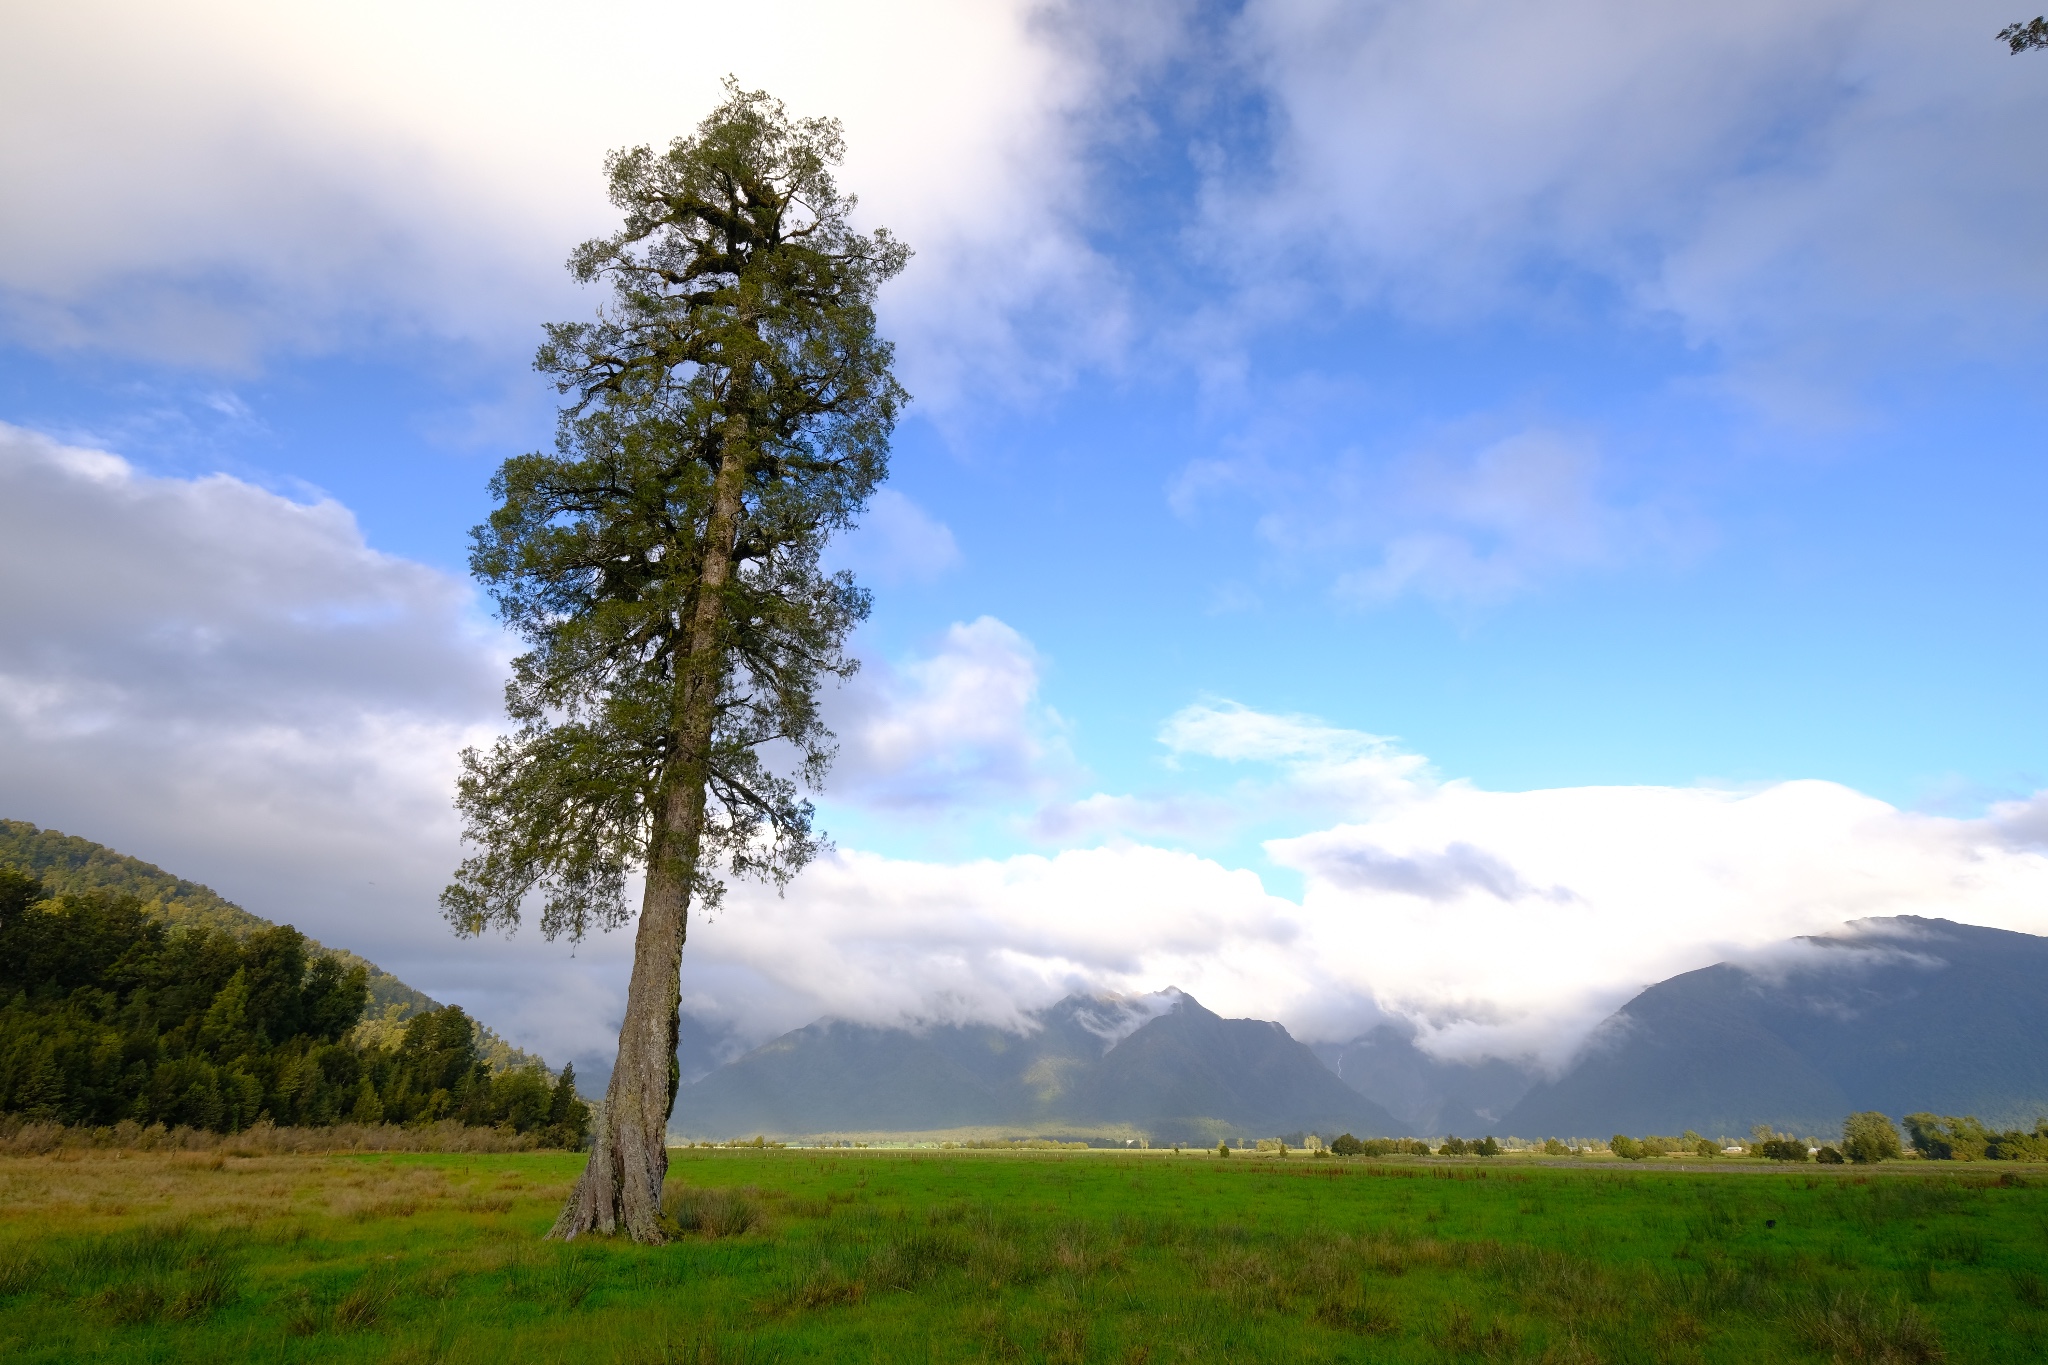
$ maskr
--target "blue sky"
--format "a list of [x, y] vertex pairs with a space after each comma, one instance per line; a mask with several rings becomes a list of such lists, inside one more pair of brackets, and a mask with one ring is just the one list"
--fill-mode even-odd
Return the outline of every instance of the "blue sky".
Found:
[[[1446, 909], [1347, 881], [1288, 841], [1343, 828], [1425, 855], [1380, 797], [1330, 796], [1309, 772], [1335, 755], [1407, 755], [1434, 792], [1522, 793], [1687, 791], [1727, 803], [1816, 779], [1952, 843], [1991, 840], [2023, 881], [2043, 871], [2040, 850], [2006, 832], [2048, 784], [2044, 675], [2048, 173], [2012, 139], [2048, 114], [2048, 57], [2013, 57], [1991, 39], [2006, 11], [1845, 0], [1683, 9], [1550, 0], [1502, 18], [1476, 5], [1270, 3], [1235, 6], [877, 6], [864, 24], [808, 4], [719, 19], [688, 56], [633, 55], [620, 75], [542, 9], [311, 7], [291, 18], [232, 3], [193, 4], [180, 32], [121, 4], [30, 20], [7, 97], [9, 183], [28, 187], [0, 226], [0, 420], [30, 438], [119, 455], [135, 490], [201, 499], [213, 475], [354, 517], [333, 561], [429, 572], [367, 613], [434, 636], [461, 685], [364, 684], [362, 724], [488, 728], [488, 675], [503, 662], [475, 603], [445, 597], [498, 459], [548, 443], [553, 397], [526, 366], [540, 324], [593, 306], [559, 271], [569, 246], [606, 225], [596, 172], [605, 149], [687, 131], [725, 71], [848, 124], [848, 185], [920, 253], [883, 308], [916, 401], [898, 435], [890, 503], [842, 554], [876, 589], [863, 690], [840, 703], [849, 755], [821, 806], [843, 849], [906, 873], [1094, 850], [1185, 855], [1297, 909], [1326, 897], [1367, 926]], [[18, 626], [8, 814], [107, 839], [389, 958], [428, 987], [493, 1008], [489, 985], [431, 923], [432, 868], [453, 849], [446, 823], [414, 826], [387, 896], [304, 895], [390, 832], [252, 851], [205, 817], [121, 797], [79, 735], [119, 736], [121, 720], [49, 721], [90, 696], [148, 694], [146, 658], [116, 678], [88, 624], [44, 638]], [[1954, 873], [1929, 863], [1885, 901], [1742, 882], [1709, 932], [1653, 934], [1624, 962], [1561, 949], [1554, 992], [1526, 991], [1501, 1048], [1564, 1035], [1655, 971], [1865, 913], [1921, 909], [2008, 923], [2004, 900], [1943, 900]], [[1309, 1030], [1503, 990], [1507, 966], [1458, 986], [1420, 957], [1334, 985], [1217, 977], [1226, 998]], [[1029, 979], [906, 986], [877, 1017], [1016, 1009], [1053, 987], [1156, 988], [1147, 971], [1064, 950]], [[761, 965], [736, 946], [702, 1008], [756, 1032], [847, 1001]], [[333, 777], [371, 741], [332, 739], [298, 775], [410, 811], [440, 779], [392, 760], [371, 777]], [[573, 969], [533, 949], [528, 995], [610, 1009], [604, 951]], [[223, 671], [181, 724], [214, 747], [244, 744]], [[1284, 719], [1296, 740], [1186, 740], [1188, 715]], [[494, 1002], [509, 1030], [581, 1056], [604, 1030], [548, 1034], [547, 1007]], [[1437, 845], [1503, 847], [1551, 817], [1493, 815]], [[226, 788], [179, 786], [194, 759], [166, 748], [141, 777], [201, 808]], [[332, 586], [246, 617], [304, 624], [356, 589]], [[1602, 911], [1635, 914], [1663, 895], [1649, 870]], [[46, 589], [60, 566], [17, 560], [9, 596]], [[1630, 855], [1594, 841], [1582, 851], [1588, 887]], [[1821, 882], [1864, 888], [1874, 865], [1846, 852]], [[618, 18], [662, 31], [688, 14], [622, 4]], [[531, 107], [534, 88], [566, 91], [551, 117]], [[305, 742], [328, 721], [270, 721]]]

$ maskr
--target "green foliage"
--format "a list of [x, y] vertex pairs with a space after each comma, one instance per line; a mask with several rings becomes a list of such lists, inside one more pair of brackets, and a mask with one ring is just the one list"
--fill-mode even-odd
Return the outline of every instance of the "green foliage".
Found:
[[1393, 1155], [1428, 1155], [1431, 1150], [1427, 1143], [1417, 1139], [1402, 1138], [1398, 1139], [1380, 1138], [1360, 1139], [1347, 1132], [1332, 1142], [1329, 1149], [1334, 1155], [1378, 1157]]
[[1653, 1154], [1642, 1142], [1623, 1134], [1612, 1135], [1608, 1145], [1611, 1151], [1617, 1156], [1626, 1160], [1641, 1161]]
[[1231, 1156], [1231, 1152], [1226, 1141], [1219, 1141], [1218, 1147], [1216, 1153], [1219, 1158], [1227, 1158]]
[[[213, 929], [241, 939], [276, 926], [222, 897], [208, 887], [175, 876], [155, 866], [90, 841], [22, 821], [0, 820], [0, 868], [11, 868], [42, 884], [44, 896], [103, 894], [134, 899], [146, 913], [172, 927]], [[327, 947], [308, 937], [305, 942], [309, 958], [333, 958], [344, 972], [360, 965], [366, 974], [371, 1027], [396, 1026], [420, 1012], [439, 1008], [438, 1002], [351, 952]], [[483, 1052], [495, 1073], [542, 1064], [540, 1059], [514, 1047], [487, 1028], [481, 1027]]]
[[1843, 1139], [1841, 1150], [1848, 1161], [1859, 1164], [1871, 1164], [1890, 1159], [1897, 1159], [1903, 1155], [1899, 1132], [1887, 1115], [1874, 1110], [1850, 1114], [1843, 1122]]
[[[174, 927], [206, 928], [242, 938], [274, 927], [271, 922], [253, 914], [202, 885], [172, 875], [155, 866], [78, 837], [15, 820], [0, 820], [0, 867], [11, 867], [42, 884], [45, 895], [101, 893], [134, 900], [149, 914]], [[436, 1002], [387, 973], [344, 950], [329, 949], [307, 938], [309, 955], [335, 957], [344, 967], [363, 966], [372, 1004], [380, 1009], [395, 1004], [406, 1014], [436, 1007]]]
[[[776, 100], [728, 84], [726, 101], [689, 138], [617, 152], [606, 161], [611, 201], [626, 214], [620, 232], [579, 246], [569, 264], [579, 281], [612, 285], [612, 304], [593, 322], [552, 324], [535, 363], [572, 400], [560, 415], [555, 452], [508, 459], [491, 483], [498, 507], [475, 533], [470, 565], [528, 651], [515, 660], [505, 702], [519, 729], [486, 752], [465, 751], [457, 799], [474, 849], [441, 899], [450, 921], [464, 933], [517, 921], [530, 892], [540, 892], [542, 932], [575, 937], [624, 922], [626, 876], [651, 858], [696, 860], [665, 871], [702, 901], [716, 900], [723, 873], [787, 880], [819, 847], [797, 780], [816, 787], [833, 753], [815, 703], [820, 680], [853, 673], [843, 644], [870, 604], [848, 573], [823, 571], [819, 555], [831, 535], [852, 525], [886, 474], [890, 434], [904, 400], [873, 313], [876, 289], [905, 265], [908, 252], [885, 232], [858, 233], [831, 171], [844, 154], [836, 122], [791, 119]], [[790, 773], [760, 758], [771, 744], [790, 758]], [[701, 817], [670, 807], [703, 798]]]
[[1791, 1163], [1812, 1161], [1812, 1152], [1804, 1139], [1776, 1136], [1752, 1144], [1752, 1154], [1765, 1159]]
[[1465, 1140], [1452, 1135], [1437, 1149], [1439, 1155], [1470, 1155], [1488, 1157], [1501, 1155], [1502, 1149], [1496, 1138], [1490, 1135], [1483, 1139]]
[[1973, 1116], [1938, 1116], [1925, 1112], [1906, 1115], [1904, 1120], [1911, 1143], [1919, 1155], [1928, 1159], [1969, 1161], [1982, 1160], [2048, 1161], [2048, 1118], [2038, 1120], [2032, 1133], [2013, 1130], [1994, 1132]]
[[451, 1117], [470, 1124], [503, 1125], [580, 1145], [589, 1120], [568, 1073], [554, 1086], [537, 1066], [493, 1076], [479, 1049], [478, 1029], [458, 1007], [415, 1014], [394, 1048], [364, 1047], [351, 1036], [367, 1002], [366, 969], [311, 954], [309, 942], [291, 926], [269, 926], [240, 937], [205, 926], [172, 929], [131, 897], [92, 892], [44, 899], [40, 882], [15, 869], [0, 868], [0, 1112], [60, 1124], [105, 1126], [127, 1121], [234, 1133], [264, 1119], [283, 1125], [433, 1121]]
[[1997, 40], [2007, 43], [2012, 54], [2016, 55], [2032, 49], [2048, 49], [2048, 16], [2038, 16], [2030, 22], [2010, 24], [1996, 34]]
[[1823, 1145], [1813, 1154], [1813, 1158], [1817, 1163], [1825, 1165], [1837, 1165], [1844, 1164], [1846, 1159], [1842, 1152], [1832, 1145]]
[[1914, 1149], [1923, 1158], [1945, 1160], [1975, 1160], [1983, 1158], [1991, 1136], [1980, 1121], [1970, 1116], [1937, 1116], [1931, 1113], [1921, 1112], [1906, 1115], [1903, 1121]]
[[1546, 1155], [1557, 1156], [1571, 1155], [1572, 1150], [1569, 1146], [1556, 1137], [1546, 1138], [1541, 1148]]
[[1395, 1155], [1427, 1155], [1429, 1151], [1427, 1143], [1417, 1139], [1405, 1138], [1364, 1139], [1364, 1155], [1372, 1157]]

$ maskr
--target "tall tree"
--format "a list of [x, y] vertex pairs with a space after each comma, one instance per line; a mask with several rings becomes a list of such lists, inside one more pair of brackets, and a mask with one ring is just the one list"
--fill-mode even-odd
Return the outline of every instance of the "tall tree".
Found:
[[825, 574], [818, 559], [828, 536], [849, 526], [886, 474], [889, 437], [905, 400], [872, 310], [876, 290], [909, 256], [885, 231], [856, 232], [831, 170], [843, 155], [836, 121], [791, 118], [778, 101], [727, 82], [727, 99], [690, 135], [657, 152], [643, 145], [607, 158], [610, 199], [625, 215], [620, 231], [577, 248], [568, 265], [578, 281], [611, 283], [611, 300], [594, 321], [551, 325], [535, 364], [567, 395], [554, 452], [508, 459], [491, 484], [500, 505], [475, 533], [471, 565], [529, 651], [515, 661], [506, 704], [518, 728], [487, 752], [465, 751], [457, 798], [471, 849], [441, 901], [458, 931], [514, 926], [532, 898], [547, 937], [622, 926], [629, 873], [645, 872], [625, 1018], [589, 1162], [550, 1236], [623, 1230], [639, 1241], [659, 1242], [666, 1125], [676, 1097], [681, 958], [690, 904], [715, 905], [730, 875], [786, 883], [821, 847], [799, 784], [816, 788], [833, 754], [816, 706], [820, 682], [854, 672], [843, 644], [870, 604], [848, 573]]

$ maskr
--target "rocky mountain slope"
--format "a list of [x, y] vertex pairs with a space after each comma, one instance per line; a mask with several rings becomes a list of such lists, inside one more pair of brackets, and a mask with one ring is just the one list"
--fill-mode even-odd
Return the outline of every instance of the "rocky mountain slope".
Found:
[[772, 1041], [682, 1088], [671, 1127], [683, 1136], [810, 1135], [979, 1129], [1032, 1137], [1121, 1132], [1159, 1142], [1199, 1143], [1296, 1131], [1390, 1136], [1408, 1131], [1391, 1114], [1348, 1087], [1281, 1026], [1265, 1021], [1221, 1018], [1180, 991], [1133, 999], [1070, 997], [1032, 1017], [1022, 1034], [984, 1025], [942, 1025], [920, 1030], [872, 1027], [825, 1019]]
[[1647, 989], [1603, 1024], [1573, 1067], [1558, 1080], [1536, 1086], [1501, 1118], [1500, 1131], [1527, 1137], [1657, 1133], [1745, 1134], [1758, 1122], [1807, 1134], [1830, 1135], [1849, 1112], [1973, 1114], [1997, 1127], [2029, 1127], [2048, 1105], [2048, 938], [1933, 919], [1899, 917], [1858, 921], [1836, 934], [1803, 938], [1745, 964], [1725, 963], [1678, 976]]

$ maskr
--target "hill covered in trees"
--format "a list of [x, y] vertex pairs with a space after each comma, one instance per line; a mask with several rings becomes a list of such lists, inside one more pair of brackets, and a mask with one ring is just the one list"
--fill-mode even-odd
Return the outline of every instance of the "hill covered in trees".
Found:
[[321, 949], [292, 927], [262, 924], [243, 933], [198, 918], [179, 923], [133, 894], [97, 889], [50, 895], [42, 880], [17, 868], [0, 867], [0, 1113], [69, 1124], [110, 1125], [125, 1120], [232, 1132], [263, 1120], [294, 1125], [456, 1120], [466, 1124], [504, 1126], [556, 1145], [581, 1146], [590, 1120], [568, 1067], [554, 1082], [537, 1062], [494, 1073], [473, 1022], [459, 1007], [427, 1007], [396, 1026], [361, 1028], [369, 994], [369, 966]]
[[[48, 896], [101, 892], [134, 899], [144, 911], [174, 927], [204, 927], [242, 938], [274, 927], [273, 923], [224, 898], [212, 889], [90, 840], [16, 820], [0, 819], [0, 868], [11, 867], [40, 880]], [[333, 957], [344, 965], [364, 968], [368, 997], [366, 1017], [385, 1040], [395, 1039], [404, 1023], [420, 1013], [441, 1009], [440, 1003], [374, 964], [345, 949], [327, 947], [309, 937], [305, 939], [310, 954]], [[502, 1072], [540, 1064], [541, 1059], [513, 1046], [479, 1022], [479, 1045], [493, 1070]]]

